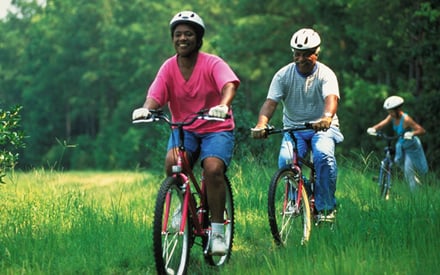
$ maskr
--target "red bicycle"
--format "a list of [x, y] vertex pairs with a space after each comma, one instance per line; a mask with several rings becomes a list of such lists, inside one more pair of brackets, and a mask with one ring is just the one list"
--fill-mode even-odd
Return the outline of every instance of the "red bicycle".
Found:
[[211, 230], [210, 213], [206, 197], [206, 187], [202, 177], [199, 182], [196, 178], [186, 154], [184, 142], [184, 127], [193, 123], [198, 119], [217, 121], [225, 120], [207, 115], [205, 110], [200, 111], [186, 121], [180, 122], [173, 122], [160, 110], [153, 110], [149, 118], [133, 120], [133, 123], [149, 123], [161, 121], [165, 122], [172, 128], [177, 128], [179, 132], [178, 156], [176, 165], [172, 167], [173, 174], [165, 179], [162, 183], [156, 199], [153, 226], [153, 249], [157, 272], [161, 274], [183, 274], [187, 272], [189, 256], [192, 246], [196, 244], [202, 247], [205, 261], [210, 265], [219, 266], [227, 262], [231, 255], [234, 233], [234, 204], [230, 181], [225, 174], [225, 181], [226, 199], [224, 210], [225, 239], [228, 250], [226, 254], [222, 256], [211, 255], [209, 246], [212, 234]]
[[[292, 162], [280, 169], [273, 175], [269, 186], [268, 201], [268, 215], [271, 232], [276, 244], [285, 246], [292, 237], [294, 242], [299, 241], [299, 243], [304, 244], [309, 240], [312, 226], [312, 221], [316, 216], [314, 212], [314, 194], [313, 194], [315, 179], [315, 169], [312, 161], [301, 157], [298, 155], [296, 138], [294, 132], [312, 128], [310, 123], [305, 123], [298, 126], [282, 129], [277, 129], [270, 127], [266, 129], [268, 135], [280, 133], [288, 133], [292, 140]], [[308, 180], [302, 172], [306, 166], [310, 172]]]

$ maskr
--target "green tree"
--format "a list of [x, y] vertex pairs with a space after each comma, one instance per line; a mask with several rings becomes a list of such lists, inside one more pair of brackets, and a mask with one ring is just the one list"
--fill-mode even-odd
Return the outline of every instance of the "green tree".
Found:
[[[253, 127], [273, 74], [292, 59], [289, 43], [292, 33], [302, 27], [313, 27], [320, 33], [323, 41], [320, 60], [330, 66], [338, 76], [341, 90], [340, 119], [346, 139], [340, 147], [341, 152], [379, 150], [381, 145], [366, 138], [365, 129], [372, 123], [383, 117], [381, 104], [388, 95], [398, 93], [406, 98], [406, 108], [429, 132], [422, 140], [428, 149], [436, 149], [439, 144], [434, 132], [439, 100], [436, 94], [440, 87], [436, 79], [440, 69], [438, 45], [440, 15], [439, 2], [418, 0], [363, 1], [349, 0], [316, 1], [210, 0], [189, 0], [184, 3], [175, 1], [53, 0], [43, 7], [33, 1], [14, 1], [19, 11], [0, 22], [0, 97], [7, 106], [22, 105], [26, 111], [22, 113], [22, 125], [29, 138], [20, 160], [22, 167], [46, 165], [58, 162], [63, 151], [63, 168], [81, 169], [88, 168], [110, 169], [162, 165], [163, 150], [158, 149], [168, 134], [164, 128], [145, 128], [131, 125], [130, 113], [144, 101], [146, 91], [163, 61], [174, 53], [168, 26], [170, 18], [178, 11], [186, 9], [198, 12], [204, 19], [207, 29], [202, 50], [217, 54], [226, 60], [242, 80], [234, 105], [237, 129], [237, 157], [249, 153], [260, 158], [261, 144], [249, 139], [249, 127]], [[439, 150], [427, 150], [431, 167], [439, 166], [432, 161], [440, 156]], [[267, 141], [264, 146], [277, 147], [276, 141]], [[280, 126], [280, 117], [275, 117], [273, 123]]]

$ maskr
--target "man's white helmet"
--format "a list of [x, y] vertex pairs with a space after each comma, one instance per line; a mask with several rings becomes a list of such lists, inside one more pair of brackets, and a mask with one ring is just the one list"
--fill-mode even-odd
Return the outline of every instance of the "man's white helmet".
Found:
[[389, 110], [397, 108], [403, 105], [404, 101], [404, 100], [402, 97], [398, 96], [389, 96], [384, 102], [383, 108], [386, 110]]
[[321, 42], [321, 40], [319, 34], [312, 29], [307, 28], [303, 28], [294, 33], [291, 39], [290, 45], [291, 45], [292, 50], [305, 50], [314, 49], [320, 46]]

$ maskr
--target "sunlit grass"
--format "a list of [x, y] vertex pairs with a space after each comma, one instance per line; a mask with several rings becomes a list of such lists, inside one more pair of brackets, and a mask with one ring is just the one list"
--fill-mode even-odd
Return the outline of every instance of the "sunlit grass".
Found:
[[[371, 163], [355, 165], [341, 161], [337, 189], [338, 205], [338, 215], [335, 227], [313, 227], [309, 243], [305, 246], [293, 243], [283, 248], [276, 246], [272, 240], [267, 219], [267, 191], [271, 176], [277, 167], [264, 165], [252, 159], [239, 163], [233, 163], [228, 173], [232, 183], [235, 202], [236, 226], [232, 258], [228, 264], [220, 269], [220, 273], [231, 274], [436, 274], [440, 265], [440, 194], [435, 176], [429, 176], [416, 194], [411, 194], [405, 182], [398, 178], [393, 187], [390, 200], [386, 201], [379, 199], [376, 183], [372, 179], [374, 175], [374, 169]], [[5, 178], [8, 184], [0, 185], [0, 274], [156, 274], [152, 254], [152, 223], [156, 193], [163, 178], [160, 172], [121, 171], [113, 172], [86, 171], [82, 172], [59, 172], [40, 169], [24, 173], [15, 173]], [[194, 246], [191, 252], [189, 274], [217, 274], [219, 270], [207, 266], [203, 259], [201, 246]]]

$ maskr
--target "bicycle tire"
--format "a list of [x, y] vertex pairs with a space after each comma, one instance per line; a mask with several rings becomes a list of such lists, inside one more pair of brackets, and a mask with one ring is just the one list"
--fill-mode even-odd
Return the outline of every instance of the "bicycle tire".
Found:
[[286, 246], [291, 237], [298, 238], [298, 243], [305, 244], [309, 239], [311, 231], [311, 211], [308, 196], [305, 188], [302, 188], [301, 199], [299, 209], [295, 209], [295, 213], [287, 213], [286, 208], [288, 202], [292, 201], [292, 195], [289, 195], [289, 190], [292, 186], [293, 194], [298, 191], [298, 179], [295, 179], [295, 174], [289, 167], [285, 167], [278, 170], [271, 179], [268, 196], [268, 215], [271, 232], [275, 242], [278, 245]]
[[[226, 245], [228, 249], [226, 254], [222, 256], [215, 256], [208, 253], [204, 254], [205, 261], [209, 264], [213, 266], [220, 266], [228, 262], [231, 256], [233, 244], [235, 226], [234, 207], [233, 192], [232, 194], [231, 184], [227, 176], [225, 176], [225, 192], [226, 196], [224, 216], [225, 228], [225, 237]], [[209, 211], [206, 211], [206, 217], [204, 220], [206, 224], [204, 224], [205, 228], [210, 227]], [[203, 240], [203, 247], [207, 247], [209, 241], [207, 235]]]
[[[168, 177], [162, 183], [157, 196], [154, 215], [153, 228], [153, 246], [156, 269], [158, 274], [186, 274], [187, 271], [191, 245], [191, 232], [188, 214], [184, 229], [182, 235], [180, 232], [180, 226], [182, 221], [181, 216], [181, 211], [185, 194], [181, 187], [180, 179], [173, 177]], [[163, 228], [165, 221], [168, 221], [164, 231]], [[167, 211], [167, 206], [170, 209]]]
[[391, 186], [391, 171], [390, 164], [388, 161], [384, 160], [381, 164], [378, 181], [379, 187], [379, 192], [380, 198], [387, 200], [389, 199], [390, 190]]

